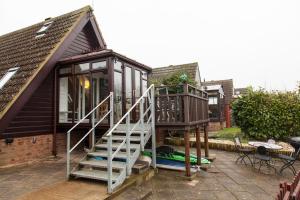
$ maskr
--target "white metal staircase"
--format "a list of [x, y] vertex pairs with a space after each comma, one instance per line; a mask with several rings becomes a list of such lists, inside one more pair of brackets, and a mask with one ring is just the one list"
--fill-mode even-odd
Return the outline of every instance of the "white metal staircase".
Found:
[[[107, 181], [109, 194], [117, 187], [123, 183], [125, 179], [131, 175], [131, 171], [134, 164], [148, 141], [152, 137], [152, 166], [156, 168], [155, 134], [155, 108], [154, 85], [151, 85], [144, 93], [119, 121], [115, 125], [111, 119], [110, 122], [110, 128], [104, 136], [99, 141], [95, 142], [95, 128], [108, 116], [113, 119], [113, 93], [110, 93], [110, 95], [100, 103], [89, 113], [67, 132], [67, 178], [71, 176]], [[75, 167], [71, 169], [71, 153], [89, 134], [92, 134], [92, 148], [85, 156]], [[71, 132], [90, 115], [92, 116], [92, 128], [80, 139], [78, 143], [71, 148], [70, 143]], [[110, 108], [104, 116], [96, 123], [95, 120], [95, 113], [98, 108], [109, 100]], [[136, 109], [139, 109], [139, 120], [134, 123], [130, 123], [130, 118], [133, 112], [136, 112]]]

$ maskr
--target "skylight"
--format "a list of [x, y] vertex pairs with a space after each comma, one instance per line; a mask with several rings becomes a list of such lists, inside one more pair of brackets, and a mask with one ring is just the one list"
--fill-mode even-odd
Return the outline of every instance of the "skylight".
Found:
[[19, 68], [20, 67], [13, 67], [15, 68], [10, 68], [7, 72], [0, 80], [0, 89], [4, 88], [3, 87], [11, 78], [17, 71]]
[[36, 38], [44, 36], [48, 28], [50, 27], [53, 22], [54, 21], [51, 21], [47, 22], [38, 30], [36, 34]]

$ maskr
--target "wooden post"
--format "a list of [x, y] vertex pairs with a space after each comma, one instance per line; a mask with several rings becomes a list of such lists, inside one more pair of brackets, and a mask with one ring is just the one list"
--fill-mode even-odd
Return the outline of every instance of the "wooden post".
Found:
[[197, 165], [201, 165], [201, 144], [200, 131], [198, 126], [196, 129], [196, 140], [197, 156]]
[[185, 162], [186, 172], [186, 176], [188, 177], [192, 176], [191, 175], [190, 167], [191, 169], [190, 162], [190, 143], [189, 134], [189, 130], [185, 130], [184, 136], [185, 148]]
[[208, 140], [208, 135], [207, 126], [206, 124], [204, 127], [204, 136], [205, 150], [205, 157], [208, 158], [209, 156]]

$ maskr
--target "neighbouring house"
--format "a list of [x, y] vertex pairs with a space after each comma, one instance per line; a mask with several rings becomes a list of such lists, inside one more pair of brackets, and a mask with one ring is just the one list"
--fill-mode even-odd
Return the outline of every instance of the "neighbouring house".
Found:
[[226, 127], [231, 127], [231, 110], [230, 105], [233, 99], [234, 88], [233, 85], [233, 79], [228, 79], [224, 80], [219, 80], [205, 81], [200, 84], [204, 87], [206, 86], [221, 85], [223, 89], [225, 97], [225, 107], [224, 105], [225, 111], [224, 110], [225, 115]]
[[211, 131], [217, 131], [223, 129], [225, 120], [225, 115], [224, 117], [225, 108], [224, 110], [225, 104], [225, 97], [222, 85], [210, 85], [204, 87], [208, 94], [209, 116], [209, 118], [210, 120], [208, 130]]
[[167, 78], [173, 75], [174, 74], [180, 73], [188, 75], [190, 79], [194, 80], [197, 86], [199, 87], [201, 84], [201, 79], [199, 67], [197, 62], [193, 62], [195, 63], [190, 63], [178, 65], [170, 65], [165, 67], [161, 67], [153, 68], [151, 74], [151, 80], [154, 82], [162, 82], [162, 80]]
[[247, 88], [234, 88], [234, 95], [233, 96], [234, 98], [238, 98], [238, 97], [243, 95], [247, 93]]
[[[152, 166], [156, 168], [156, 130], [164, 129], [185, 130], [185, 143], [189, 144], [189, 129], [196, 129], [197, 135], [197, 153], [199, 165], [201, 160], [200, 141], [200, 129], [204, 129], [205, 135], [205, 156], [208, 156], [207, 128], [208, 122], [208, 97], [206, 92], [194, 86], [183, 84], [181, 93], [165, 94], [159, 94], [160, 87], [156, 88], [148, 83], [148, 77], [151, 71], [154, 75], [155, 70], [143, 64], [107, 48], [91, 7], [87, 6], [78, 10], [53, 18], [48, 18], [41, 22], [20, 30], [0, 36], [0, 166], [25, 162], [60, 153], [66, 153], [67, 176], [95, 179], [107, 182], [109, 194], [130, 175], [134, 164], [147, 143], [151, 144], [152, 156]], [[84, 146], [90, 149], [78, 163], [71, 162], [72, 154], [77, 147], [82, 151]], [[186, 67], [198, 84], [201, 80], [197, 62]], [[186, 146], [186, 175], [190, 177], [189, 146]]]

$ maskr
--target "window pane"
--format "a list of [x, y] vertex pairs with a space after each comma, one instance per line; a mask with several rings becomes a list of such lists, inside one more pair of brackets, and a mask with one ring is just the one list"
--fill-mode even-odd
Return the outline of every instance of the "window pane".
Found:
[[114, 119], [115, 117], [114, 122], [115, 122], [119, 121], [122, 116], [122, 74], [118, 72], [114, 72]]
[[119, 70], [121, 71], [122, 69], [122, 63], [118, 61], [115, 63], [114, 64], [114, 69]]
[[[76, 75], [75, 94], [75, 121], [78, 121], [84, 117], [90, 110], [90, 86], [91, 88], [89, 77], [88, 75], [78, 75], [77, 77]], [[83, 122], [89, 122], [89, 119], [87, 119]]]
[[[93, 89], [93, 100], [94, 104], [93, 107], [95, 107], [103, 100], [108, 96], [108, 79], [107, 74], [105, 74], [102, 72], [92, 73]], [[108, 112], [109, 106], [108, 108], [109, 104], [108, 101], [106, 101], [99, 107], [98, 107], [95, 113], [96, 122], [97, 121], [98, 121]], [[108, 123], [108, 118], [106, 117], [103, 121], [103, 123]]]
[[136, 98], [137, 98], [141, 96], [141, 84], [140, 86], [141, 75], [140, 71], [136, 70], [135, 71], [135, 88], [136, 86], [135, 90], [136, 88], [135, 94]]
[[218, 100], [217, 97], [209, 97], [209, 102], [208, 103], [209, 105], [213, 105], [218, 104]]
[[125, 69], [126, 79], [125, 77], [126, 85], [126, 103], [125, 101], [126, 107], [126, 112], [132, 105], [132, 68], [128, 67], [126, 67]]
[[143, 91], [141, 92], [144, 93], [147, 89], [147, 82], [148, 81], [144, 80], [142, 82], [143, 86], [142, 84]]
[[59, 122], [61, 123], [65, 123], [72, 122], [73, 114], [73, 86], [72, 77], [64, 77], [59, 79]]
[[59, 70], [59, 74], [67, 74], [72, 73], [71, 67], [63, 67], [65, 68], [60, 68]]
[[7, 73], [0, 79], [0, 89], [6, 84], [17, 71], [19, 68], [20, 67], [17, 67], [9, 69]]
[[108, 66], [106, 66], [106, 61], [99, 61], [101, 62], [92, 63], [92, 69], [95, 69], [93, 70], [98, 69], [104, 69]]
[[143, 79], [147, 79], [147, 72], [146, 71], [142, 71], [142, 77]]
[[89, 63], [85, 63], [83, 64], [79, 64], [75, 65], [75, 73], [79, 73], [89, 71]]

